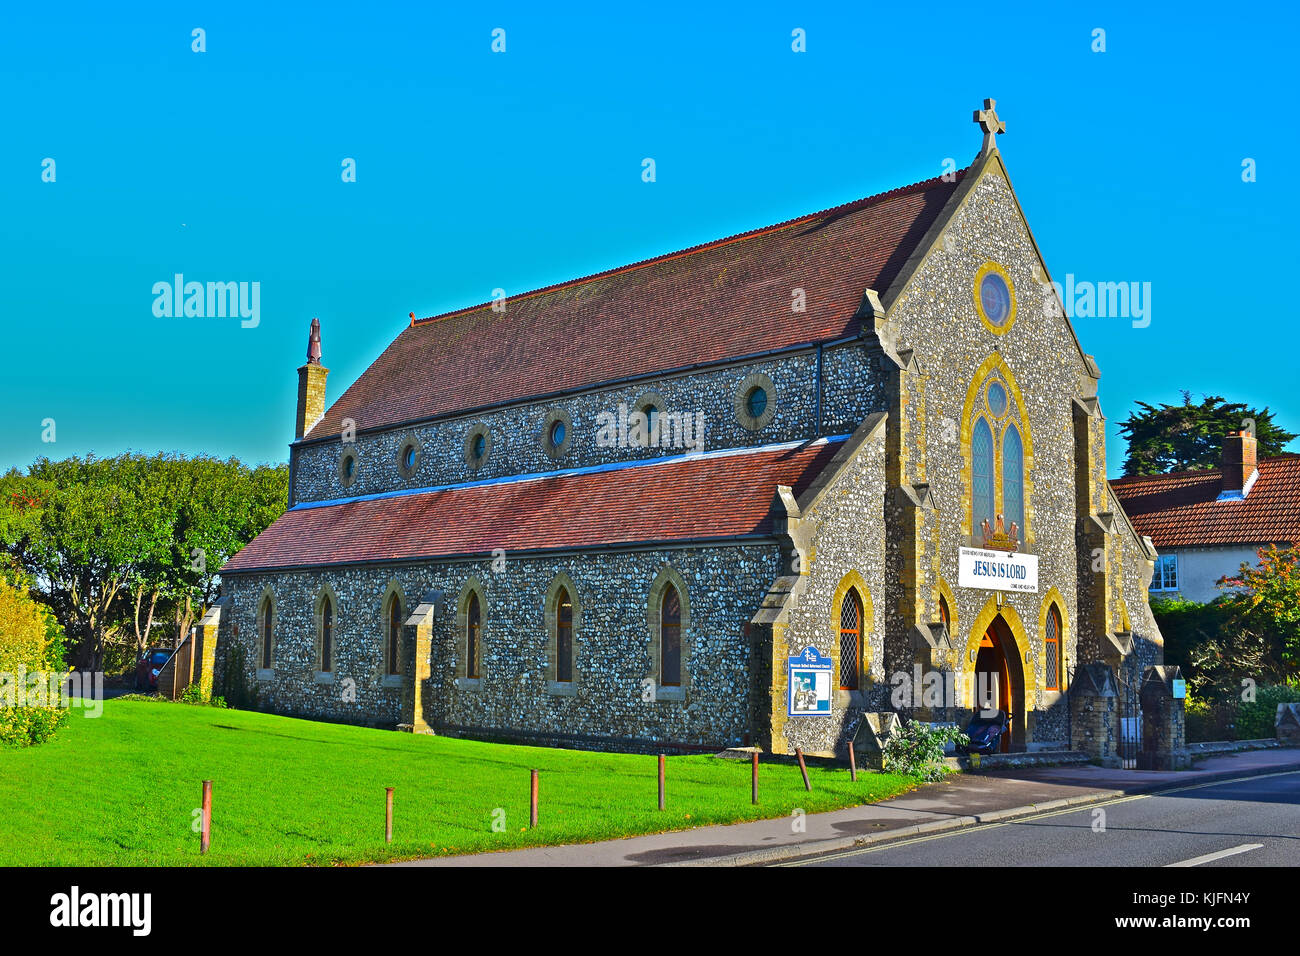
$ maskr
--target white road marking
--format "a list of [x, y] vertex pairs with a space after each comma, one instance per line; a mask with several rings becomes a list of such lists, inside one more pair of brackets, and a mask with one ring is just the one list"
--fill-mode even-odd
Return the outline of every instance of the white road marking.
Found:
[[1166, 868], [1173, 867], [1193, 867], [1260, 848], [1264, 845], [1255, 843], [1253, 844], [1245, 844], [1213, 853], [1200, 856], [1184, 861], [1168, 864]]
[[[1004, 822], [971, 825], [929, 835], [883, 842], [875, 845], [811, 856], [770, 864], [774, 867], [800, 867], [888, 850], [910, 845], [972, 834], [1090, 810], [1097, 807], [1104, 807], [1206, 788], [1296, 774], [1296, 770], [1284, 770], [1275, 772], [1249, 775], [1225, 780], [1206, 781], [1149, 793], [1125, 796], [1087, 803], [1017, 818]], [[1251, 850], [1261, 845], [1249, 845]], [[1184, 866], [1194, 865], [1189, 861]]]

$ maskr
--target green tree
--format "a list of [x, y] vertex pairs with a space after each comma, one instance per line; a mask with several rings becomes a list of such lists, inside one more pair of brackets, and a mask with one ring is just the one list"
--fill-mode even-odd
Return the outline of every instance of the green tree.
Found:
[[283, 511], [287, 495], [287, 465], [247, 467], [234, 458], [225, 461], [205, 456], [123, 454], [115, 458], [37, 459], [24, 475], [15, 469], [0, 478], [0, 549], [35, 582], [34, 592], [68, 630], [77, 667], [101, 670], [107, 653], [144, 650], [157, 621], [170, 620], [172, 641], [182, 639], [196, 615], [217, 596], [220, 566]]
[[1185, 470], [1218, 468], [1221, 463], [1223, 437], [1242, 430], [1244, 419], [1254, 419], [1259, 457], [1283, 454], [1285, 444], [1298, 437], [1273, 423], [1273, 413], [1266, 407], [1261, 410], [1239, 403], [1228, 403], [1222, 396], [1203, 396], [1200, 404], [1193, 404], [1190, 391], [1184, 391], [1182, 405], [1136, 403], [1141, 411], [1132, 413], [1119, 427], [1128, 444], [1124, 475], [1151, 475]]

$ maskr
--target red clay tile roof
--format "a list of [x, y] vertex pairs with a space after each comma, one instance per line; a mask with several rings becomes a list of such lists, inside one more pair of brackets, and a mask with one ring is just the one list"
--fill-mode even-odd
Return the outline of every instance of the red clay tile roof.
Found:
[[[860, 326], [854, 316], [868, 287], [884, 294], [958, 185], [936, 178], [783, 223], [510, 298], [501, 314], [487, 304], [413, 322], [327, 411], [307, 439], [337, 435], [346, 417], [361, 429], [432, 417], [652, 373], [856, 334]], [[793, 289], [804, 288], [808, 307], [802, 314], [790, 311]]]
[[1112, 481], [1111, 486], [1138, 532], [1150, 537], [1157, 548], [1192, 546], [1300, 543], [1300, 455], [1287, 455], [1261, 459], [1258, 463], [1259, 475], [1245, 500], [1217, 502], [1222, 480], [1221, 470], [1186, 471], [1167, 475], [1126, 477]]
[[798, 496], [844, 444], [840, 439], [585, 469], [544, 477], [520, 477], [407, 494], [354, 499], [335, 504], [300, 506], [285, 513], [226, 564], [221, 573], [490, 553], [500, 547], [508, 552], [668, 541], [698, 541], [773, 533], [771, 512], [777, 484], [791, 485]]

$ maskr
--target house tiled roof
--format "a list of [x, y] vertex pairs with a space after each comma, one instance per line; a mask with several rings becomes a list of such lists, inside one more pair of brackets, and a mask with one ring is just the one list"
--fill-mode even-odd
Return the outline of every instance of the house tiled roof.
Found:
[[511, 552], [732, 538], [773, 533], [772, 510], [777, 485], [790, 485], [798, 496], [844, 445], [842, 438], [577, 469], [569, 471], [298, 506], [286, 512], [226, 564], [221, 573], [487, 554], [499, 548]]
[[1177, 547], [1300, 543], [1300, 455], [1285, 455], [1258, 460], [1258, 477], [1244, 500], [1217, 501], [1222, 485], [1222, 473], [1219, 469], [1188, 471], [1165, 475], [1124, 477], [1110, 483], [1136, 530], [1150, 537], [1157, 549]]
[[[933, 179], [771, 226], [507, 299], [503, 313], [486, 304], [412, 322], [339, 399], [306, 436], [306, 441], [337, 435], [345, 418], [364, 429], [429, 418], [658, 372], [715, 362], [857, 334], [856, 313], [868, 288], [884, 294], [958, 185], [961, 173], [951, 182]], [[794, 289], [805, 290], [806, 311], [791, 311]]]

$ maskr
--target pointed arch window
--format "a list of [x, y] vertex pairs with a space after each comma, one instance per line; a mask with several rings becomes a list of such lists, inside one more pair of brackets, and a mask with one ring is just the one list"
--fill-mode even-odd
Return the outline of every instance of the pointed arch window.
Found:
[[940, 621], [947, 630], [951, 633], [951, 612], [946, 597], [940, 593], [939, 600], [939, 613]]
[[842, 600], [840, 615], [840, 651], [839, 684], [840, 690], [859, 690], [862, 665], [862, 650], [863, 644], [862, 625], [863, 617], [861, 600], [855, 588], [850, 588]]
[[261, 668], [265, 670], [273, 669], [273, 603], [269, 595], [263, 602], [261, 612], [261, 628], [262, 636], [261, 659]]
[[1014, 539], [1020, 540], [1025, 523], [1024, 506], [1024, 478], [1023, 447], [1019, 430], [1015, 424], [1009, 424], [1004, 434], [1002, 442], [1002, 475], [1003, 509], [1008, 534]]
[[573, 679], [572, 652], [573, 646], [573, 605], [567, 588], [561, 587], [556, 598], [556, 648], [555, 671], [557, 683], [570, 683]]
[[1045, 690], [1056, 691], [1061, 688], [1061, 673], [1063, 657], [1061, 645], [1062, 623], [1058, 607], [1053, 603], [1048, 611], [1046, 622], [1044, 667], [1045, 677]]
[[481, 641], [481, 605], [477, 592], [473, 592], [470, 596], [467, 612], [466, 623], [466, 678], [475, 679], [480, 678], [479, 660]]
[[681, 683], [681, 601], [675, 585], [669, 584], [664, 591], [662, 599], [660, 621], [660, 685], [667, 687], [679, 687]]
[[969, 437], [971, 538], [973, 546], [1002, 550], [1018, 550], [1028, 539], [1026, 532], [1027, 510], [1026, 450], [1028, 441], [1023, 408], [1003, 369], [973, 383], [968, 401], [972, 401]]
[[327, 673], [332, 671], [334, 643], [334, 630], [335, 626], [333, 602], [328, 595], [323, 598], [321, 612], [321, 671]]
[[972, 531], [977, 534], [986, 519], [991, 527], [995, 521], [994, 506], [994, 451], [992, 431], [986, 419], [982, 417], [976, 422], [972, 437], [971, 453], [972, 457]]
[[389, 602], [386, 626], [386, 674], [394, 676], [399, 674], [399, 653], [402, 622], [402, 614], [401, 601], [399, 595], [395, 593], [391, 597]]

